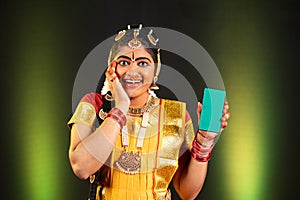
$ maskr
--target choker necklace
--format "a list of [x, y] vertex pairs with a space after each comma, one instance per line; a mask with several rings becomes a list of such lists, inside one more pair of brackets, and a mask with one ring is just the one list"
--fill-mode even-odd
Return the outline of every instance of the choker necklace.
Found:
[[126, 151], [126, 147], [128, 147], [129, 143], [129, 137], [127, 128], [126, 124], [123, 128], [121, 133], [122, 141], [122, 145], [124, 149], [121, 154], [117, 161], [114, 164], [115, 167], [121, 171], [127, 174], [135, 174], [140, 172], [141, 164], [141, 156], [140, 151], [143, 145], [144, 137], [145, 139], [146, 129], [148, 125], [149, 115], [149, 114], [151, 110], [155, 104], [155, 99], [156, 98], [151, 95], [150, 94], [148, 101], [144, 107], [140, 108], [129, 108], [128, 114], [134, 116], [142, 116], [142, 120], [137, 140], [137, 142], [136, 146], [139, 151], [137, 153], [131, 152]]
[[145, 105], [141, 108], [137, 108], [129, 107], [127, 114], [134, 116], [142, 116], [145, 112], [149, 112], [153, 107], [155, 104], [155, 97], [151, 95], [149, 96], [150, 98]]

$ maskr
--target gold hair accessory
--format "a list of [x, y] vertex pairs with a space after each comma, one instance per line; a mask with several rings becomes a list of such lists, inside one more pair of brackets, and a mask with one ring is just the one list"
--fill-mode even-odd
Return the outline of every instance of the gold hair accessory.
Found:
[[136, 49], [140, 47], [141, 47], [142, 43], [137, 39], [137, 37], [139, 34], [139, 29], [135, 29], [133, 34], [134, 38], [130, 41], [129, 40], [128, 46], [132, 49]]
[[154, 45], [156, 45], [159, 40], [158, 38], [156, 39], [154, 38], [152, 34], [153, 30], [151, 29], [148, 34], [148, 38], [150, 42]]
[[116, 41], [120, 40], [126, 33], [126, 30], [123, 30], [121, 31], [116, 35], [115, 40]]

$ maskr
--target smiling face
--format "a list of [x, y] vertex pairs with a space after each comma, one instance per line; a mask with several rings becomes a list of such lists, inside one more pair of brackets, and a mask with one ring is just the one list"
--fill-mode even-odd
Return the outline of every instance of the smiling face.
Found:
[[151, 56], [144, 48], [139, 48], [133, 50], [126, 46], [121, 48], [117, 55], [116, 54], [115, 60], [118, 64], [116, 70], [117, 75], [120, 79], [122, 85], [125, 90], [130, 98], [139, 97], [139, 96], [147, 94], [147, 91], [151, 84], [153, 80], [155, 67], [153, 58]]

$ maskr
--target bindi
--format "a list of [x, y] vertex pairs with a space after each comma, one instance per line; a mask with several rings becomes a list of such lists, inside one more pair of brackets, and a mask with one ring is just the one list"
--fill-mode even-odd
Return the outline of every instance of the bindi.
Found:
[[134, 53], [134, 52], [133, 50], [132, 55], [131, 61], [134, 62], [135, 62]]

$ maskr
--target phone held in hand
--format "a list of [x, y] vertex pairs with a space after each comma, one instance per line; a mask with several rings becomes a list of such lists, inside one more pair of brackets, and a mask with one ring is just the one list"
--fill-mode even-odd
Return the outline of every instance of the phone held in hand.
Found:
[[202, 130], [211, 132], [220, 133], [221, 125], [221, 121], [222, 113], [224, 105], [226, 94], [225, 90], [221, 90], [209, 88], [205, 88], [203, 97], [202, 104], [203, 105], [200, 117], [199, 129]]

